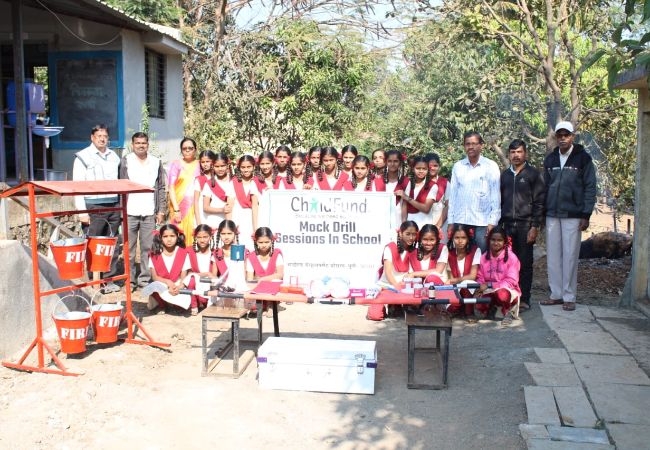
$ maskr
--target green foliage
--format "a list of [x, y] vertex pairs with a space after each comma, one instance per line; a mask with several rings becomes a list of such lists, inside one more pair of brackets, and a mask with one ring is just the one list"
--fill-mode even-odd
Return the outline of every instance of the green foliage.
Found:
[[106, 2], [132, 16], [144, 21], [162, 25], [177, 26], [179, 16], [181, 9], [177, 8], [173, 0], [106, 0]]

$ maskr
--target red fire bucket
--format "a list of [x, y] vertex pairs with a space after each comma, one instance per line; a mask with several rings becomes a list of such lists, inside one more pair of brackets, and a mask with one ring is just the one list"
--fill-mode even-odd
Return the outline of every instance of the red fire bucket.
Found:
[[86, 256], [87, 239], [83, 238], [68, 238], [50, 242], [50, 245], [55, 262], [59, 272], [60, 279], [65, 280], [79, 278], [84, 275], [84, 263]]
[[91, 304], [92, 317], [91, 321], [93, 330], [94, 340], [98, 343], [112, 343], [117, 341], [118, 329], [121, 322], [121, 316], [123, 308], [121, 304], [110, 304], [92, 305], [92, 299]]
[[84, 352], [87, 349], [85, 344], [92, 315], [92, 312], [80, 311], [70, 311], [54, 315], [54, 311], [60, 302], [66, 298], [71, 297], [77, 297], [83, 299], [89, 307], [87, 300], [82, 297], [74, 295], [69, 295], [61, 299], [56, 303], [52, 314], [52, 318], [56, 326], [61, 345], [61, 352], [71, 354]]
[[[117, 242], [118, 238], [113, 236], [113, 232], [109, 223], [110, 236], [87, 236], [88, 243], [86, 253], [86, 257], [87, 267], [89, 272], [106, 272], [110, 270], [111, 262]], [[99, 218], [107, 222], [106, 219]]]

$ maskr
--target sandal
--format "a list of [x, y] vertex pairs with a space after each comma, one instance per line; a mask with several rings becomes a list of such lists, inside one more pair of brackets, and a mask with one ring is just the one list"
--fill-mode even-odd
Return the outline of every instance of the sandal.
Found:
[[531, 308], [530, 304], [523, 302], [521, 302], [519, 306], [519, 308], [521, 312], [529, 310]]
[[541, 305], [553, 305], [564, 304], [564, 303], [563, 299], [553, 299], [549, 298], [549, 299], [541, 301], [540, 302]]
[[509, 313], [506, 313], [502, 320], [501, 324], [504, 325], [508, 325], [512, 324], [513, 320], [513, 316], [512, 316], [511, 312], [507, 312]]
[[568, 311], [574, 311], [575, 309], [575, 303], [573, 302], [565, 302], [563, 306], [563, 310]]

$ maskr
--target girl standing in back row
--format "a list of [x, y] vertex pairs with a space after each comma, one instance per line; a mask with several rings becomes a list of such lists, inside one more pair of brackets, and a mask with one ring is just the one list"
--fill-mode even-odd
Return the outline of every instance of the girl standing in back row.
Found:
[[232, 219], [239, 227], [240, 232], [243, 237], [241, 240], [244, 245], [251, 245], [250, 236], [257, 227], [258, 213], [258, 201], [259, 193], [253, 180], [255, 168], [255, 159], [249, 155], [245, 155], [239, 158], [234, 180], [232, 180], [234, 197], [233, 200], [233, 210], [229, 218], [227, 214], [227, 219]]
[[315, 177], [315, 189], [322, 190], [342, 190], [345, 183], [349, 178], [347, 174], [342, 169], [342, 162], [338, 151], [333, 147], [325, 147], [321, 150], [320, 161], [320, 168]]
[[[205, 223], [214, 229], [232, 212], [234, 200], [234, 195], [231, 181], [232, 175], [230, 171], [230, 160], [224, 153], [219, 153], [215, 155], [213, 168], [215, 176], [208, 180], [205, 184], [202, 195], [203, 210], [206, 218]], [[230, 196], [230, 202], [227, 200]]]

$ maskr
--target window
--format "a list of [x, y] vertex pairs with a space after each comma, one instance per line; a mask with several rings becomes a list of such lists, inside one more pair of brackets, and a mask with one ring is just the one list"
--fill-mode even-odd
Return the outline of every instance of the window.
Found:
[[166, 102], [165, 81], [165, 55], [156, 52], [149, 49], [145, 49], [145, 65], [146, 87], [146, 101], [149, 113], [149, 117], [165, 119]]

